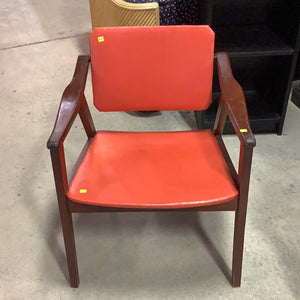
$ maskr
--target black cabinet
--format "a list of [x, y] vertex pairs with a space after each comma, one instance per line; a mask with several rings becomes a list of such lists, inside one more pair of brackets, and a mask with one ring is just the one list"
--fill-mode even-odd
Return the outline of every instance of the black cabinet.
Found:
[[[296, 64], [300, 41], [299, 19], [300, 15], [300, 0], [203, 0], [202, 17], [201, 23], [210, 25], [215, 32], [215, 52], [225, 51], [229, 54], [234, 75], [244, 90], [251, 126], [254, 132], [275, 132], [281, 135]], [[200, 128], [212, 128], [220, 95], [216, 72], [214, 72], [213, 87], [213, 103], [206, 112], [196, 112], [197, 123]], [[229, 133], [234, 131], [229, 122], [225, 126], [225, 132]]]

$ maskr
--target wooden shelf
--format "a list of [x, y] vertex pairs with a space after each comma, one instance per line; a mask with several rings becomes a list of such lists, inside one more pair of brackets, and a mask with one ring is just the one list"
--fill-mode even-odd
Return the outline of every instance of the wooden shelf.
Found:
[[[276, 133], [278, 130], [280, 120], [276, 119], [253, 119], [249, 121], [250, 123], [251, 128], [254, 133]], [[232, 126], [231, 122], [227, 120], [225, 124], [223, 133], [226, 134], [233, 134], [234, 132], [233, 126]], [[214, 126], [214, 122], [206, 122], [205, 124], [200, 127], [203, 129], [212, 129]]]
[[[282, 131], [291, 88], [291, 82], [293, 78], [300, 46], [300, 28], [299, 1], [291, 0], [200, 0], [203, 4], [203, 24], [209, 24], [215, 33], [215, 52], [225, 51], [229, 54], [234, 77], [243, 88], [247, 104], [251, 128], [254, 133], [261, 132], [272, 132], [281, 135]], [[212, 128], [215, 120], [220, 89], [218, 81], [217, 69], [215, 64], [213, 83], [213, 103], [206, 112], [196, 112], [196, 117], [199, 128]], [[226, 122], [224, 133], [234, 132], [231, 124]]]
[[[268, 103], [260, 94], [257, 90], [245, 90], [244, 93], [246, 101], [249, 119], [269, 119], [267, 118], [275, 119], [279, 119], [280, 117], [279, 113], [274, 110], [276, 109], [271, 107]], [[218, 106], [220, 97], [220, 92], [214, 92], [212, 98], [213, 99], [212, 103], [206, 112], [207, 118], [205, 118], [209, 121], [214, 121]]]
[[294, 55], [294, 49], [282, 40], [266, 25], [227, 25], [225, 26], [214, 26], [213, 28], [215, 32], [215, 52], [222, 51], [228, 52], [232, 56], [262, 56], [285, 55]]
[[[244, 91], [250, 123], [251, 126], [255, 127], [255, 132], [273, 132], [277, 130], [280, 119], [280, 114], [272, 107], [268, 103], [256, 90], [248, 90]], [[213, 102], [205, 113], [203, 124], [203, 128], [213, 128], [214, 123], [220, 96], [220, 92], [213, 92]], [[233, 133], [233, 127], [228, 119], [225, 126], [224, 133]]]

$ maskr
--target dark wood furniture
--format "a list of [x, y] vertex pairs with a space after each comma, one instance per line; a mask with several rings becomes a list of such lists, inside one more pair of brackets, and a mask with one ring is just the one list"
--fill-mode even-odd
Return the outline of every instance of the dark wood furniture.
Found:
[[[251, 126], [253, 132], [273, 132], [278, 134], [282, 133], [283, 126], [300, 44], [300, 32], [299, 28], [300, 12], [300, 1], [296, 0], [200, 0], [202, 4], [202, 24], [210, 24], [216, 35], [215, 51], [224, 51], [228, 53], [231, 59], [231, 63], [234, 74], [244, 90]], [[213, 104], [206, 112], [195, 112], [199, 128], [212, 128], [217, 110], [220, 89], [215, 75], [213, 90]], [[232, 133], [233, 129], [228, 120], [224, 132]]]
[[[199, 189], [203, 181], [207, 180], [207, 174], [212, 171], [218, 173], [217, 162], [221, 163], [223, 171], [226, 173], [226, 181], [234, 192], [234, 196], [226, 199], [224, 194], [220, 197], [200, 200], [192, 201], [188, 192], [191, 187], [191, 181], [185, 182], [179, 180], [165, 183], [166, 189], [161, 189], [164, 196], [160, 199], [153, 199], [153, 203], [144, 203], [144, 200], [139, 198], [141, 203], [128, 203], [122, 206], [122, 198], [128, 191], [123, 187], [127, 187], [128, 182], [122, 187], [118, 196], [119, 200], [115, 198], [112, 200], [111, 205], [101, 205], [99, 201], [97, 205], [90, 204], [98, 201], [94, 191], [89, 195], [90, 190], [83, 183], [80, 192], [85, 194], [87, 198], [77, 199], [71, 199], [70, 192], [72, 185], [79, 177], [80, 182], [89, 182], [89, 177], [93, 174], [97, 173], [98, 168], [88, 169], [82, 177], [82, 165], [88, 166], [86, 158], [92, 150], [93, 143], [101, 132], [96, 131], [85, 97], [84, 93], [86, 81], [90, 60], [90, 56], [79, 56], [73, 78], [71, 82], [64, 91], [53, 130], [47, 144], [48, 149], [50, 150], [59, 208], [64, 239], [71, 286], [78, 287], [79, 283], [79, 279], [72, 219], [72, 213], [110, 212], [147, 211], [157, 211], [161, 212], [168, 211], [235, 211], [235, 219], [232, 268], [232, 279], [231, 283], [233, 287], [238, 287], [241, 283], [242, 262], [245, 224], [246, 216], [251, 165], [253, 149], [256, 143], [250, 127], [246, 108], [244, 95], [240, 86], [233, 77], [228, 56], [226, 53], [216, 53], [217, 69], [221, 94], [213, 133], [209, 130], [188, 132], [185, 142], [180, 144], [184, 147], [189, 141], [190, 133], [194, 136], [202, 132], [209, 136], [210, 140], [213, 144], [217, 154], [209, 160], [208, 159], [212, 152], [205, 146], [197, 147], [198, 151], [192, 151], [194, 156], [201, 155], [203, 160], [209, 163], [208, 169], [211, 171], [203, 173], [203, 170], [198, 174], [199, 167], [194, 170], [193, 162], [189, 165], [179, 164], [179, 168], [180, 172], [176, 171], [171, 174], [172, 179], [181, 178], [181, 173], [188, 172], [191, 170], [197, 172], [193, 175], [202, 174], [202, 177], [193, 176], [193, 189], [200, 192], [200, 199], [202, 194], [205, 195], [208, 191], [213, 193], [222, 191], [222, 181], [216, 182], [215, 178], [211, 176], [210, 180], [203, 190]], [[169, 27], [156, 27], [150, 28], [150, 34], [145, 40], [147, 47], [143, 48], [150, 52], [152, 59], [159, 58], [164, 52], [164, 47], [172, 42], [177, 43], [178, 47], [185, 47], [187, 43], [182, 43], [183, 36], [186, 36], [191, 28], [180, 29], [171, 26]], [[64, 141], [70, 129], [75, 118], [79, 114], [87, 136], [87, 141], [73, 171], [69, 179], [70, 185], [68, 183], [68, 179], [64, 154]], [[235, 132], [240, 141], [240, 153], [238, 170], [236, 171], [221, 137], [227, 116], [231, 122]], [[120, 32], [120, 37], [126, 36], [127, 44], [123, 43], [120, 47], [132, 47], [128, 51], [134, 51], [136, 42], [141, 38], [134, 38], [129, 34], [129, 30], [136, 30], [145, 31], [145, 28], [127, 29], [110, 28], [103, 34], [96, 33], [91, 40], [95, 40], [94, 45], [91, 44], [91, 56], [97, 50], [92, 50], [97, 45], [96, 38], [98, 36], [99, 42], [98, 46], [101, 47], [103, 42], [115, 41], [119, 37], [114, 34], [113, 39], [108, 34], [124, 30], [128, 32]], [[139, 161], [146, 163], [147, 171], [153, 166], [154, 179], [155, 184], [148, 186], [148, 190], [144, 190], [145, 195], [150, 194], [156, 186], [157, 182], [156, 178], [160, 175], [156, 173], [158, 165], [165, 166], [165, 160], [161, 161], [157, 161], [157, 155], [155, 164], [151, 163], [151, 158], [148, 163], [149, 152], [147, 155], [148, 146], [143, 145], [143, 149], [138, 151], [139, 155]], [[112, 193], [116, 194], [116, 190], [120, 185], [118, 181], [109, 182], [111, 174], [116, 170], [111, 164], [104, 164], [103, 169], [108, 168], [108, 172], [109, 176], [104, 176], [103, 180], [98, 181], [99, 185], [106, 181], [109, 188], [113, 185]], [[177, 63], [179, 78], [182, 74], [182, 69], [187, 70], [186, 58], [190, 56], [181, 56], [182, 50], [173, 52], [178, 56], [173, 58]], [[184, 199], [180, 199], [180, 203], [173, 203], [168, 191], [170, 187], [183, 189], [185, 193]], [[191, 158], [186, 156], [181, 158], [177, 154], [181, 146], [176, 148], [172, 147], [168, 148], [176, 154], [176, 161], [170, 161], [171, 165], [176, 164], [182, 160]], [[209, 53], [206, 60], [211, 62], [206, 64], [209, 70], [212, 70], [213, 58], [213, 47], [209, 47]], [[169, 38], [169, 43], [162, 44], [153, 42], [157, 39], [157, 34], [161, 35], [164, 31], [166, 34], [162, 40]], [[98, 71], [99, 67], [103, 66], [103, 62], [97, 61], [92, 59], [92, 71]], [[110, 56], [124, 54], [124, 59], [127, 59], [127, 54], [125, 50], [112, 53], [109, 47], [107, 54]], [[113, 160], [119, 150], [121, 149], [109, 148], [106, 152], [109, 156], [112, 152]], [[125, 170], [131, 170], [131, 166], [135, 167], [136, 159], [127, 163]], [[137, 174], [139, 180], [146, 181], [149, 177], [146, 171], [143, 175]], [[147, 54], [141, 62], [149, 67], [153, 60], [147, 60]], [[133, 111], [136, 109], [136, 104], [125, 101], [124, 106], [129, 105]], [[195, 56], [199, 56], [199, 51], [195, 51], [195, 47], [188, 47], [187, 52], [193, 51]], [[211, 88], [211, 75], [209, 75], [207, 87], [209, 96]], [[177, 84], [188, 83], [183, 75], [183, 81], [177, 82]], [[209, 31], [210, 40], [213, 42], [213, 33]], [[170, 97], [169, 105], [174, 105], [172, 98], [174, 97]], [[190, 106], [188, 99], [184, 105], [188, 108]], [[114, 103], [107, 102], [106, 107], [114, 105]], [[112, 64], [115, 64], [115, 57], [111, 57]], [[203, 39], [199, 39], [198, 45], [202, 45]], [[74, 192], [79, 194], [79, 188], [76, 188]], [[154, 133], [158, 136], [167, 133]], [[196, 138], [197, 142], [201, 143], [201, 139]], [[95, 94], [98, 90], [94, 90], [94, 102], [95, 100]], [[126, 97], [125, 93], [120, 92], [122, 96]], [[177, 105], [182, 105], [181, 101], [178, 101]], [[186, 89], [181, 92], [186, 95]], [[189, 39], [190, 43], [196, 39]], [[166, 67], [167, 73], [171, 71]], [[154, 145], [160, 147], [161, 143]], [[117, 138], [121, 133], [116, 133]], [[103, 78], [98, 72], [99, 78]], [[96, 74], [92, 80], [96, 80]], [[125, 98], [129, 101], [133, 98]], [[159, 103], [165, 105], [165, 103], [160, 101]], [[103, 143], [98, 147], [104, 147]], [[95, 190], [99, 190], [98, 184]], [[193, 70], [194, 75], [195, 68], [191, 67]], [[140, 48], [135, 51], [142, 51]], [[164, 182], [163, 178], [159, 183]], [[139, 188], [137, 181], [136, 188]], [[162, 85], [162, 90], [166, 87]], [[112, 90], [110, 92], [114, 93], [116, 91]], [[172, 77], [176, 80], [177, 76]], [[147, 46], [152, 45], [150, 49]], [[127, 90], [126, 86], [123, 92]], [[199, 91], [196, 91], [196, 97]], [[149, 105], [148, 102], [143, 105]], [[198, 78], [194, 79], [199, 82]], [[128, 80], [132, 80], [131, 76]], [[194, 83], [194, 87], [198, 88]], [[152, 107], [156, 109], [160, 107]], [[135, 141], [139, 144], [139, 140]], [[134, 199], [134, 191], [132, 194]], [[168, 154], [166, 159], [169, 159]], [[133, 183], [130, 183], [131, 188]], [[100, 99], [102, 102], [102, 95]]]

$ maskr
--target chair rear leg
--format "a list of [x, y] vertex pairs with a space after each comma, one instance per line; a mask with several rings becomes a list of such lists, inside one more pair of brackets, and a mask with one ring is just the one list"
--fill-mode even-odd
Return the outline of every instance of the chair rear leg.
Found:
[[246, 215], [246, 211], [242, 211], [238, 210], [235, 214], [234, 236], [233, 249], [232, 270], [232, 286], [235, 287], [240, 287], [241, 283], [242, 265], [243, 255], [244, 239], [245, 227]]
[[66, 255], [69, 274], [70, 280], [70, 285], [75, 288], [79, 286], [79, 279], [78, 268], [76, 251], [75, 244], [74, 232], [73, 227], [72, 214], [68, 211], [64, 211], [60, 210], [61, 221], [64, 240]]

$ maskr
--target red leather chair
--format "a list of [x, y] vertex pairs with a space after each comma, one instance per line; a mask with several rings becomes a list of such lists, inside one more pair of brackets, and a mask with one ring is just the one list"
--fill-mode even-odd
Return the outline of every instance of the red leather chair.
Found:
[[[84, 92], [89, 63], [91, 64], [94, 104], [99, 111], [175, 110], [206, 110], [211, 102], [212, 81], [214, 57], [214, 32], [207, 26], [162, 26], [160, 27], [130, 27], [96, 28], [90, 36], [91, 57], [79, 55], [73, 79], [63, 94], [54, 128], [46, 146], [50, 149], [71, 285], [77, 288], [79, 281], [72, 218], [72, 213], [85, 212], [172, 211], [178, 210], [235, 211], [235, 220], [232, 271], [232, 286], [240, 286], [245, 223], [252, 154], [255, 139], [250, 128], [243, 91], [232, 75], [229, 59], [227, 53], [217, 53], [216, 57], [221, 96], [214, 130], [202, 130], [179, 132], [144, 132], [96, 131], [86, 101]], [[78, 161], [75, 175], [68, 184], [63, 145], [64, 140], [77, 114], [79, 114], [88, 138], [84, 150]], [[240, 141], [240, 152], [238, 174], [235, 170], [221, 137], [227, 114]]]

